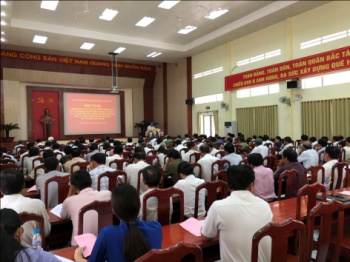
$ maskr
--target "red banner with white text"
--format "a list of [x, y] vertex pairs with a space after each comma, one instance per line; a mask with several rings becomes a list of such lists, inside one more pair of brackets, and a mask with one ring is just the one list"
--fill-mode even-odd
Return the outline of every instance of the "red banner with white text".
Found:
[[289, 61], [240, 73], [225, 77], [225, 91], [235, 90], [251, 86], [255, 86], [275, 82], [313, 75], [322, 74], [334, 71], [342, 70], [350, 68], [350, 46], [326, 52]]

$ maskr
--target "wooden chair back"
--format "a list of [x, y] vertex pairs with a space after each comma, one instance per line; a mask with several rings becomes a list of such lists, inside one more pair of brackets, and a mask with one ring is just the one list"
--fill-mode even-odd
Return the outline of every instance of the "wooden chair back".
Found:
[[158, 151], [156, 150], [151, 150], [149, 151], [148, 151], [147, 155], [152, 155], [156, 156]]
[[115, 167], [116, 170], [121, 170], [122, 172], [124, 165], [124, 163], [128, 163], [129, 162], [125, 159], [116, 159], [114, 160], [109, 162], [109, 167], [113, 168], [112, 165], [114, 164], [116, 165], [116, 169]]
[[298, 173], [299, 172], [294, 169], [290, 169], [292, 170], [287, 170], [280, 174], [278, 182], [278, 193], [277, 197], [279, 201], [280, 200], [282, 199], [282, 186], [283, 180], [285, 183], [285, 194], [284, 199], [287, 199], [292, 197], [293, 185], [293, 178], [294, 180], [295, 178], [297, 187], [298, 187], [299, 183]]
[[200, 153], [195, 152], [195, 153], [190, 154], [189, 158], [189, 162], [191, 163], [196, 162], [200, 159]]
[[277, 147], [269, 147], [268, 151], [268, 155], [272, 155], [275, 156], [278, 154], [279, 148]]
[[221, 180], [227, 183], [228, 183], [227, 177], [226, 173], [228, 172], [225, 170], [220, 170], [219, 172], [215, 174], [214, 182], [216, 179]]
[[318, 153], [319, 162], [319, 165], [323, 165], [324, 163], [324, 155], [325, 151], [324, 150]]
[[11, 169], [9, 168], [14, 169], [20, 170], [19, 169], [21, 168], [15, 164], [8, 163], [10, 164], [0, 164], [0, 171], [2, 171], [6, 169]]
[[307, 184], [298, 190], [297, 195], [296, 217], [297, 220], [301, 220], [301, 207], [302, 201], [304, 201], [305, 200], [301, 198], [304, 196], [307, 196], [306, 200], [306, 204], [307, 210], [306, 216], [309, 216], [310, 211], [316, 204], [316, 197], [318, 193], [322, 193], [322, 201], [325, 202], [326, 200], [326, 196], [327, 192], [325, 186], [316, 182], [310, 185]]
[[97, 212], [98, 216], [98, 232], [103, 228], [110, 225], [113, 225], [113, 216], [111, 204], [111, 201], [95, 201], [81, 208], [79, 212], [78, 223], [78, 235], [83, 234], [83, 229], [84, 215], [87, 211], [94, 210]]
[[14, 161], [10, 159], [0, 159], [0, 164], [15, 164], [15, 161]]
[[[123, 184], [127, 181], [127, 175], [124, 171], [118, 170], [114, 171], [107, 171], [103, 173], [98, 176], [97, 190], [100, 191], [101, 189], [101, 180], [103, 177], [107, 177], [108, 179], [108, 190], [112, 191], [120, 182]], [[122, 181], [122, 179], [118, 179], [118, 176], [122, 176], [124, 177]]]
[[55, 182], [57, 183], [58, 191], [57, 189], [58, 196], [57, 194], [58, 204], [63, 203], [63, 202], [66, 198], [68, 194], [69, 189], [70, 175], [65, 175], [67, 176], [55, 176], [51, 178], [46, 180], [45, 183], [44, 187], [45, 189], [45, 194], [44, 203], [47, 208], [48, 206], [49, 184]]
[[179, 151], [179, 152], [181, 156], [189, 151], [189, 148], [185, 147], [183, 148]]
[[202, 166], [196, 162], [190, 163], [191, 167], [192, 165], [194, 175], [198, 178], [202, 179]]
[[241, 153], [240, 152], [240, 148], [241, 150], [242, 146], [238, 144], [234, 144], [235, 152], [237, 154]]
[[195, 193], [194, 215], [194, 219], [198, 217], [199, 201], [199, 196], [200, 190], [202, 190], [206, 189], [207, 191], [206, 197], [205, 206], [206, 211], [208, 211], [213, 202], [217, 200], [226, 198], [228, 194], [228, 184], [225, 182], [221, 180], [217, 180], [215, 181], [209, 181], [202, 184], [197, 187]]
[[18, 214], [21, 220], [22, 225], [27, 222], [29, 221], [33, 221], [37, 222], [37, 228], [41, 229], [40, 230], [40, 233], [42, 237], [42, 247], [45, 251], [47, 248], [46, 249], [45, 238], [45, 232], [44, 219], [42, 215], [40, 215], [33, 213], [26, 212], [22, 212]]
[[248, 160], [246, 159], [242, 159], [239, 163], [239, 165], [248, 165]]
[[[338, 189], [341, 188], [342, 183], [346, 180], [346, 175], [348, 171], [348, 164], [345, 162], [338, 162], [334, 164], [332, 168], [331, 179], [330, 190]], [[337, 181], [338, 182], [334, 183], [336, 176], [336, 172], [334, 171], [337, 171]]]
[[141, 176], [144, 170], [145, 169], [140, 169], [138, 172], [137, 189], [136, 187], [138, 194], [140, 194], [141, 182]]
[[44, 163], [43, 163], [39, 165], [34, 168], [34, 180], [35, 182], [37, 177], [38, 171], [38, 170], [43, 169], [45, 174], [47, 171], [45, 167]]
[[146, 221], [147, 213], [147, 200], [152, 197], [156, 197], [158, 200], [158, 221], [162, 226], [167, 225], [169, 224], [171, 219], [170, 216], [170, 198], [174, 195], [179, 195], [180, 213], [180, 222], [184, 221], [184, 194], [182, 190], [176, 188], [170, 187], [171, 188], [161, 189], [155, 189], [145, 194], [143, 199], [142, 212], [142, 220]]
[[160, 261], [175, 262], [182, 261], [182, 259], [190, 255], [194, 255], [194, 261], [193, 259], [190, 261], [201, 262], [203, 261], [203, 256], [201, 248], [197, 245], [188, 243], [180, 242], [175, 245], [171, 247], [164, 249], [153, 249], [148, 252], [144, 255], [136, 260], [134, 261], [137, 262], [151, 262]]
[[133, 161], [133, 153], [130, 151], [123, 151], [123, 159], [125, 159], [129, 162], [127, 163], [132, 163]]
[[320, 173], [321, 177], [321, 184], [324, 184], [325, 176], [325, 170], [323, 166], [317, 165], [319, 166], [312, 166], [306, 170], [305, 171], [305, 175], [307, 178], [307, 174], [310, 173], [311, 175], [310, 179], [309, 180], [311, 184], [319, 182], [318, 181], [318, 176]]
[[211, 181], [214, 181], [215, 170], [215, 166], [218, 166], [217, 171], [226, 170], [230, 165], [230, 161], [226, 160], [218, 160], [214, 162], [213, 162], [211, 166]]
[[87, 167], [89, 166], [90, 162], [88, 161], [84, 162], [79, 162], [75, 163], [72, 165], [71, 166], [71, 174], [75, 173], [74, 172], [74, 170], [77, 166], [78, 168], [78, 169], [82, 170], [86, 170], [87, 172]]
[[221, 150], [215, 153], [215, 157], [219, 158], [217, 159], [221, 159], [226, 155], [225, 151]]
[[[310, 213], [307, 220], [307, 244], [306, 261], [310, 261], [311, 257], [312, 251], [316, 249], [317, 253], [316, 260], [317, 262], [326, 261], [331, 239], [332, 230], [334, 221], [333, 220], [334, 215], [337, 215], [337, 224], [336, 241], [331, 258], [331, 262], [338, 262], [340, 254], [342, 239], [343, 241], [344, 217], [344, 209], [343, 204], [333, 200], [329, 202], [321, 202], [311, 209]], [[317, 228], [319, 231], [319, 235], [317, 243], [314, 243], [314, 230]], [[315, 224], [315, 220], [317, 221]]]
[[56, 157], [59, 161], [63, 156], [63, 153], [59, 152], [54, 152], [55, 159]]
[[298, 236], [298, 240], [299, 245], [297, 257], [292, 261], [296, 261], [305, 262], [305, 225], [301, 221], [293, 220], [292, 218], [288, 218], [288, 219], [284, 221], [279, 223], [275, 223], [271, 222], [256, 232], [253, 237], [252, 241], [252, 245], [251, 262], [258, 262], [259, 246], [260, 240], [266, 236], [271, 236], [271, 262], [288, 261], [287, 257], [291, 257], [288, 253], [288, 239], [294, 236]]
[[37, 157], [35, 157], [32, 161], [32, 165], [33, 169], [35, 166], [35, 162], [38, 162], [39, 161], [40, 163], [44, 163], [43, 157], [39, 156]]
[[342, 147], [341, 152], [338, 159], [339, 162], [345, 162], [346, 158], [346, 152], [344, 148], [343, 149]]
[[268, 142], [264, 144], [265, 146], [269, 148], [273, 147], [273, 143]]
[[264, 156], [263, 162], [264, 166], [271, 169], [272, 171], [274, 168], [275, 164], [277, 160], [277, 157], [274, 155], [269, 155], [265, 157]]
[[147, 155], [145, 161], [147, 163], [150, 165], [154, 165], [154, 162], [156, 159], [156, 163], [155, 165], [160, 166], [160, 161], [158, 156], [156, 155]]
[[3, 159], [11, 159], [11, 157], [10, 156], [6, 156], [4, 155], [0, 158]]

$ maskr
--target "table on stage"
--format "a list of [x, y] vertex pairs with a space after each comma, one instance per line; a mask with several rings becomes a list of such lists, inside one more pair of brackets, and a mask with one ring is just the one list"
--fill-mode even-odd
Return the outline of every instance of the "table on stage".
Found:
[[[188, 243], [198, 244], [202, 249], [204, 254], [203, 255], [204, 261], [211, 261], [219, 259], [219, 241], [217, 236], [213, 241], [207, 241], [203, 240], [200, 236], [198, 237], [192, 234], [180, 226], [179, 223], [162, 226], [163, 235], [162, 248], [167, 248], [171, 246], [176, 244], [181, 241]], [[273, 222], [278, 223], [283, 221], [288, 218], [292, 218], [295, 219], [296, 215], [296, 198], [292, 198], [290, 199], [273, 202], [269, 204], [271, 208], [274, 217]], [[73, 260], [74, 260], [74, 252], [77, 247], [69, 247], [58, 250], [52, 251], [51, 253]], [[301, 205], [301, 215], [302, 221], [306, 216], [306, 200], [304, 196]], [[340, 191], [350, 190], [350, 187], [346, 188], [335, 190], [329, 192], [330, 194], [334, 194]], [[350, 202], [344, 204], [347, 210], [350, 210]]]

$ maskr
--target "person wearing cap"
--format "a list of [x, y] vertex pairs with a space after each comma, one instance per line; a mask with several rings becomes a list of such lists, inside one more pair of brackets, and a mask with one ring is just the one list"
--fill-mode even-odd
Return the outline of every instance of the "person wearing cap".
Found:
[[261, 154], [262, 158], [265, 158], [268, 154], [268, 147], [263, 145], [263, 140], [261, 138], [257, 138], [255, 141], [255, 146], [251, 152], [251, 154], [256, 153], [257, 153]]

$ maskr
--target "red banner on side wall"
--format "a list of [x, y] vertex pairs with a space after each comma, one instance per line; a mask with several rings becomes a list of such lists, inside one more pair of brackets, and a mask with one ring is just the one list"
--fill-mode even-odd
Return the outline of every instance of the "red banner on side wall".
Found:
[[49, 109], [49, 113], [53, 116], [54, 120], [55, 120], [51, 127], [51, 134], [55, 139], [59, 139], [59, 127], [58, 96], [58, 92], [34, 91], [32, 91], [32, 101], [33, 117], [32, 115], [33, 123], [33, 137], [36, 141], [37, 138], [44, 140], [44, 132], [43, 125], [40, 121], [45, 112], [44, 111], [45, 109]]
[[350, 46], [326, 52], [306, 57], [285, 62], [236, 74], [225, 77], [225, 91], [235, 90], [251, 86], [255, 86], [275, 82], [313, 75], [322, 74], [334, 71], [342, 70], [350, 68]]

